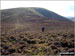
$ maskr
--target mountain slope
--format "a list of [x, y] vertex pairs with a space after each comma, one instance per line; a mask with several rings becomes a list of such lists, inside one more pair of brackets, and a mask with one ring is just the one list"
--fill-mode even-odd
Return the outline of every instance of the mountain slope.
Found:
[[53, 30], [60, 30], [64, 29], [62, 30], [68, 29], [66, 30], [71, 29], [73, 28], [73, 24], [74, 24], [72, 21], [57, 14], [51, 11], [41, 8], [12, 8], [14, 9], [10, 9], [2, 10], [1, 13], [1, 22], [2, 28], [1, 29], [5, 31], [5, 29], [10, 30], [8, 29], [12, 30], [10, 29], [16, 29], [14, 31], [19, 29], [21, 31], [22, 30], [37, 31], [41, 31], [41, 27], [44, 26], [45, 26], [46, 30], [46, 31]]
[[[55, 18], [59, 20], [60, 20], [64, 21], [62, 20], [67, 21], [71, 21], [69, 20], [68, 19], [57, 14], [53, 12], [46, 9], [40, 8], [17, 8], [13, 9], [8, 9], [7, 12], [4, 12], [4, 10], [1, 12], [5, 14], [11, 16], [9, 15], [14, 14], [18, 13], [17, 14], [22, 13], [26, 13], [26, 14], [30, 12], [35, 14], [34, 15], [42, 16], [51, 18]], [[28, 11], [29, 11], [29, 12], [25, 12]], [[7, 13], [8, 13], [9, 14], [7, 14]]]
[[57, 14], [51, 11], [41, 8], [37, 9], [39, 8], [33, 8], [37, 11], [40, 12], [43, 16], [52, 18], [56, 18], [56, 19], [64, 21], [62, 20], [66, 21], [70, 21], [68, 19]]

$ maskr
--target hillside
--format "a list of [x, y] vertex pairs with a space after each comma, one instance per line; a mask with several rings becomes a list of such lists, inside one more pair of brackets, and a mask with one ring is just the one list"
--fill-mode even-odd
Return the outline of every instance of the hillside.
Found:
[[[73, 22], [70, 20], [61, 16], [60, 16], [57, 14], [48, 10], [42, 8], [14, 8], [14, 9], [7, 9], [7, 10], [3, 10], [1, 12], [2, 15], [1, 16], [2, 25], [5, 23], [5, 26], [8, 25], [10, 26], [12, 23], [14, 26], [16, 25], [16, 27], [18, 27], [18, 25], [20, 26], [23, 26], [24, 27], [24, 26], [27, 27], [27, 26], [30, 26], [32, 27], [35, 26], [36, 28], [33, 28], [31, 30], [33, 29], [33, 30], [35, 29], [36, 30], [36, 28], [38, 28], [37, 30], [43, 26], [45, 26], [46, 28], [51, 29], [52, 28], [54, 30], [54, 28], [56, 28], [55, 31], [57, 28], [61, 29], [62, 28], [63, 30], [64, 28], [67, 29], [67, 28], [73, 27]], [[65, 27], [66, 25], [67, 27]], [[10, 22], [10, 21], [12, 21]], [[17, 24], [19, 24], [17, 25]], [[49, 26], [51, 26], [49, 27]], [[58, 26], [60, 26], [58, 27]], [[61, 28], [60, 27], [61, 27]]]
[[[55, 55], [59, 54], [59, 53], [64, 51], [69, 52], [74, 52], [74, 22], [64, 17], [59, 15], [56, 13], [43, 8], [35, 8], [29, 7], [31, 8], [17, 8], [9, 9], [1, 10], [1, 54], [4, 55], [10, 55], [8, 54], [13, 55], [11, 54], [16, 55]], [[42, 27], [45, 27], [45, 31], [43, 33], [41, 30]]]
[[[8, 15], [8, 16], [12, 15], [21, 13], [20, 14], [22, 13], [23, 14], [22, 12], [25, 12], [26, 14], [31, 12], [32, 13], [34, 13], [34, 15], [46, 17], [53, 18], [55, 18], [59, 20], [63, 20], [66, 21], [64, 20], [68, 21], [70, 20], [57, 14], [53, 12], [43, 8], [37, 8], [31, 7], [29, 8], [16, 8], [12, 9], [2, 10], [2, 14], [3, 12], [4, 14], [8, 12], [8, 14], [6, 16]], [[27, 13], [26, 12], [27, 10]], [[29, 12], [28, 13], [28, 11], [29, 11]], [[11, 15], [9, 15], [9, 14], [10, 14]]]

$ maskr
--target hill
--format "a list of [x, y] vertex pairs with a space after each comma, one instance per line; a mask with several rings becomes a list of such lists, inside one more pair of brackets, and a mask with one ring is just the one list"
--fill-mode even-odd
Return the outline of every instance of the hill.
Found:
[[[12, 28], [12, 25], [15, 29], [15, 27], [19, 28], [23, 28], [23, 27], [27, 28], [27, 27], [32, 29], [29, 30], [35, 30], [35, 32], [37, 28], [37, 30], [41, 29], [42, 26], [46, 26], [44, 27], [49, 30], [50, 28], [51, 30], [54, 29], [52, 30], [56, 29], [54, 30], [58, 29], [62, 30], [63, 28], [64, 30], [68, 28], [68, 29], [72, 27], [73, 27], [73, 22], [72, 21], [57, 14], [51, 11], [41, 8], [16, 8], [12, 9], [2, 10], [1, 13], [2, 14], [1, 17], [1, 22], [3, 26], [5, 22], [5, 26], [10, 25], [8, 26]], [[20, 26], [22, 27], [19, 27]]]

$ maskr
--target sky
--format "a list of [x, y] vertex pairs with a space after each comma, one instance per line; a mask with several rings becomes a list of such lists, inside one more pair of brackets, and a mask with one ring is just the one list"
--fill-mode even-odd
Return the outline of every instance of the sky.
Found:
[[7, 9], [21, 7], [39, 7], [47, 9], [56, 13], [62, 16], [67, 17], [74, 17], [74, 1], [1, 1], [1, 11], [3, 9]]

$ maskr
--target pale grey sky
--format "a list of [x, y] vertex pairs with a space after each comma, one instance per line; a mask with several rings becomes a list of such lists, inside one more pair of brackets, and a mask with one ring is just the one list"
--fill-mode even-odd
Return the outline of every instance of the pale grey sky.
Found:
[[14, 8], [21, 7], [40, 7], [45, 8], [54, 12], [60, 15], [65, 16], [70, 16], [74, 17], [74, 1], [1, 1], [1, 10], [4, 9]]

